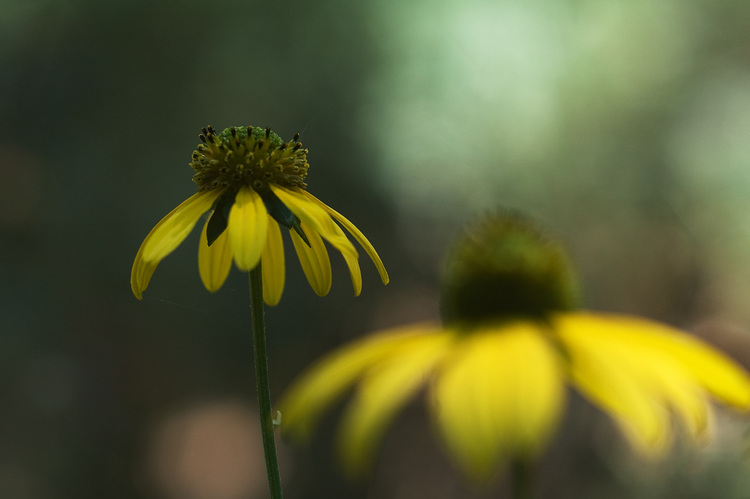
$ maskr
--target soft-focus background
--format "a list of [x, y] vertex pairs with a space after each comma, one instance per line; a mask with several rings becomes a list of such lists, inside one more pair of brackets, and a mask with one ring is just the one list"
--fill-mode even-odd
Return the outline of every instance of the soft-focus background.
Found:
[[[742, 0], [462, 0], [381, 0], [312, 2], [91, 0], [0, 0], [0, 496], [14, 499], [101, 498], [234, 499], [267, 497], [255, 402], [246, 275], [235, 271], [220, 293], [205, 292], [197, 275], [197, 233], [160, 265], [142, 303], [132, 297], [128, 280], [133, 258], [145, 234], [165, 214], [194, 191], [188, 162], [201, 126], [269, 125], [287, 140], [298, 130], [310, 152], [309, 190], [353, 220], [377, 247], [391, 274], [391, 285], [382, 286], [370, 261], [363, 260], [364, 292], [355, 300], [342, 259], [334, 258], [334, 286], [328, 298], [316, 297], [290, 254], [285, 297], [268, 315], [272, 392], [277, 398], [296, 374], [325, 351], [377, 328], [438, 316], [436, 286], [440, 259], [455, 232], [472, 216], [504, 206], [532, 213], [565, 239], [580, 269], [589, 307], [644, 315], [685, 327], [750, 363], [750, 3]], [[635, 460], [604, 416], [574, 396], [567, 419], [539, 467], [540, 498], [750, 497], [745, 418], [722, 412], [717, 419], [717, 441], [696, 453], [682, 447], [663, 464]], [[356, 484], [342, 479], [332, 454], [337, 411], [306, 448], [279, 444], [285, 491], [289, 498], [415, 498], [504, 497], [508, 482], [502, 474], [487, 490], [466, 486], [434, 441], [421, 402], [414, 402], [400, 415], [384, 443], [371, 479]]]

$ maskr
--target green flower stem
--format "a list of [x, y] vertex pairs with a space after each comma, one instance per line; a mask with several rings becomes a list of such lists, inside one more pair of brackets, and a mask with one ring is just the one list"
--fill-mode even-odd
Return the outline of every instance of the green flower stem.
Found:
[[249, 273], [250, 295], [250, 305], [253, 323], [253, 342], [256, 382], [256, 387], [261, 424], [261, 429], [269, 487], [272, 499], [282, 499], [282, 491], [274, 438], [274, 428], [270, 394], [267, 359], [261, 265], [259, 264]]
[[511, 484], [512, 490], [511, 498], [515, 499], [532, 499], [532, 471], [529, 462], [522, 458], [518, 458], [510, 463], [511, 468], [512, 482]]

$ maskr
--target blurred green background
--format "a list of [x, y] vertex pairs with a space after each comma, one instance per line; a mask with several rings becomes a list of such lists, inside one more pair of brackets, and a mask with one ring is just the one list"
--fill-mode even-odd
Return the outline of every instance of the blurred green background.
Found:
[[[267, 311], [272, 391], [277, 398], [296, 374], [325, 351], [377, 328], [439, 316], [436, 287], [440, 259], [455, 232], [473, 216], [504, 206], [528, 211], [565, 239], [580, 270], [589, 307], [644, 315], [687, 328], [750, 364], [750, 3], [739, 0], [533, 0], [262, 2], [0, 0], [0, 496], [15, 499], [98, 498], [239, 499], [267, 497], [255, 402], [246, 275], [234, 271], [225, 287], [213, 296], [203, 289], [197, 273], [197, 232], [160, 265], [142, 303], [133, 298], [128, 283], [130, 266], [143, 237], [162, 216], [195, 191], [188, 165], [201, 126], [269, 125], [286, 140], [298, 131], [310, 153], [309, 190], [355, 222], [376, 246], [392, 277], [384, 288], [370, 262], [363, 258], [364, 292], [355, 300], [343, 261], [334, 255], [334, 286], [328, 298], [317, 298], [289, 253], [287, 287], [280, 306]], [[722, 412], [717, 418], [717, 441], [696, 453], [679, 445], [674, 457], [659, 465], [634, 459], [607, 420], [573, 394], [570, 410], [538, 473], [540, 498], [750, 497], [750, 477], [745, 460], [747, 420]], [[371, 479], [356, 484], [341, 478], [334, 461], [335, 412], [307, 448], [278, 444], [288, 498], [412, 498], [505, 497], [508, 482], [502, 476], [486, 490], [465, 485], [435, 442], [420, 401], [405, 409], [388, 435]]]

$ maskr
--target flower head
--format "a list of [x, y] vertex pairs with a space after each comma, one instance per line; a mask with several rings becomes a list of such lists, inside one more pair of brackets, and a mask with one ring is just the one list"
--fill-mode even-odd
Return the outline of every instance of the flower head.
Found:
[[313, 290], [323, 297], [331, 288], [331, 267], [324, 240], [341, 253], [348, 267], [356, 295], [360, 294], [362, 283], [357, 251], [339, 225], [343, 226], [363, 248], [374, 263], [384, 284], [388, 282], [388, 275], [376, 251], [359, 229], [342, 215], [306, 191], [306, 178], [309, 166], [298, 135], [286, 143], [269, 128], [247, 127], [230, 127], [217, 134], [209, 125], [199, 137], [202, 142], [193, 153], [190, 165], [194, 171], [193, 181], [198, 185], [198, 191], [165, 216], [145, 238], [136, 256], [131, 273], [131, 289], [140, 300], [158, 264], [186, 238], [203, 215], [209, 213], [201, 234], [198, 256], [200, 276], [205, 287], [212, 293], [220, 288], [228, 276], [233, 261], [240, 270], [248, 271], [261, 264], [264, 298], [267, 304], [274, 305], [281, 299], [285, 281], [285, 267], [281, 227], [288, 229], [304, 272]]
[[635, 449], [646, 455], [661, 456], [670, 446], [675, 415], [690, 437], [697, 438], [709, 429], [712, 399], [743, 409], [750, 409], [750, 378], [747, 372], [722, 354], [684, 332], [658, 322], [631, 316], [576, 310], [577, 285], [561, 245], [519, 216], [488, 217], [460, 239], [447, 261], [442, 293], [444, 324], [416, 324], [380, 332], [344, 347], [319, 361], [289, 389], [280, 407], [283, 415], [282, 431], [293, 438], [307, 438], [325, 409], [354, 384], [359, 386], [344, 416], [339, 447], [345, 464], [354, 474], [365, 470], [379, 440], [400, 408], [423, 387], [427, 388], [430, 412], [445, 448], [465, 474], [474, 479], [486, 479], [507, 459], [533, 459], [545, 446], [565, 407], [567, 385], [571, 385], [616, 421]]

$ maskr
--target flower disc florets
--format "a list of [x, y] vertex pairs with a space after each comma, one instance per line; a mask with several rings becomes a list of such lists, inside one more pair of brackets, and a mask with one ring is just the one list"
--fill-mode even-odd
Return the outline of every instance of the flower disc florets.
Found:
[[209, 125], [199, 137], [202, 142], [192, 154], [191, 166], [195, 172], [193, 179], [200, 191], [216, 189], [224, 189], [231, 194], [236, 193], [242, 186], [248, 186], [262, 194], [269, 191], [268, 184], [274, 184], [289, 188], [306, 188], [305, 178], [309, 167], [306, 157], [307, 149], [303, 149], [297, 133], [290, 142], [285, 142], [268, 127], [264, 129], [250, 126], [230, 127], [218, 134]]
[[446, 262], [442, 285], [442, 311], [444, 320], [448, 323], [459, 322], [471, 322], [526, 317], [545, 319], [553, 312], [574, 309], [578, 304], [578, 289], [576, 276], [563, 245], [557, 240], [546, 235], [528, 219], [519, 215], [507, 214], [487, 216], [468, 230], [456, 243]]

